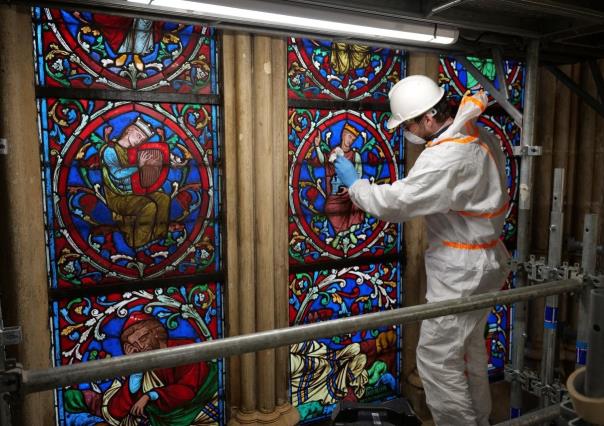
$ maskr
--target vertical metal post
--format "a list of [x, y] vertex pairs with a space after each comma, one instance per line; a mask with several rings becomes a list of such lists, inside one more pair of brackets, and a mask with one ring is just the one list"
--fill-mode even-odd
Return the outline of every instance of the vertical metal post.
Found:
[[[590, 326], [588, 318], [590, 303], [590, 287], [586, 287], [579, 295], [579, 302], [578, 323], [576, 345], [576, 367], [579, 368], [586, 365], [589, 346], [588, 343]], [[582, 262], [581, 266], [583, 274], [590, 275], [595, 274], [598, 234], [597, 236], [598, 224], [598, 215], [594, 214], [586, 214], [584, 220], [584, 226], [582, 258]]]
[[[0, 426], [11, 426], [11, 418], [10, 407], [5, 397], [9, 395], [5, 393], [0, 393]], [[4, 324], [2, 314], [2, 309], [0, 304], [0, 372], [5, 371], [7, 368], [5, 347], [4, 330]]]
[[604, 359], [604, 289], [592, 289], [590, 295], [590, 319], [589, 323], [590, 327], [589, 342], [589, 354], [586, 365], [585, 382], [585, 395], [592, 398], [600, 398], [604, 397], [604, 362], [601, 361]]
[[[516, 258], [518, 262], [523, 263], [528, 260], [530, 227], [530, 215], [532, 200], [533, 170], [533, 157], [526, 154], [521, 157], [520, 176], [520, 187]], [[539, 40], [530, 40], [527, 49], [527, 70], [525, 88], [525, 101], [523, 117], [522, 142], [523, 147], [530, 147], [534, 144], [535, 134], [535, 114], [538, 84], [537, 85], [539, 50]], [[524, 354], [526, 338], [526, 303], [515, 303], [514, 309], [512, 353], [512, 368], [518, 372], [524, 368]], [[511, 384], [511, 417], [515, 418], [521, 414], [522, 406], [522, 392], [521, 383], [515, 380]], [[516, 287], [520, 288], [527, 284], [527, 276], [525, 271], [520, 270], [517, 274]]]
[[[561, 261], [562, 243], [564, 217], [563, 210], [564, 178], [564, 169], [557, 167], [554, 171], [554, 177], [552, 203], [550, 221], [548, 255], [548, 267], [558, 267]], [[547, 296], [544, 317], [544, 329], [541, 366], [541, 380], [543, 385], [549, 385], [553, 384], [556, 352], [556, 346], [558, 315], [558, 295]], [[541, 405], [545, 406], [549, 405], [549, 399], [541, 396]]]

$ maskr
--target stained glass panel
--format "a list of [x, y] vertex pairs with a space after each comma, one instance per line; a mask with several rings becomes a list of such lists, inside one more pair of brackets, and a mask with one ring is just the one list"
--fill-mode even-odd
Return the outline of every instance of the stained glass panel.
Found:
[[[398, 392], [400, 372], [400, 342], [399, 329], [395, 327], [383, 327], [293, 345], [290, 349], [290, 383], [293, 403], [300, 412], [301, 421], [328, 417], [339, 400], [371, 401], [395, 396]], [[290, 325], [305, 324], [396, 308], [401, 304], [400, 267], [398, 263], [378, 263], [369, 265], [290, 274]]]
[[[210, 283], [109, 294], [100, 296], [56, 300], [52, 305], [54, 356], [54, 365], [65, 365], [132, 354], [149, 350], [205, 341], [222, 337], [222, 292], [220, 283]], [[191, 424], [222, 423], [224, 417], [223, 392], [223, 360], [138, 373], [125, 377], [71, 385], [57, 391], [56, 408], [58, 424], [127, 424], [133, 426], [155, 424]], [[143, 405], [145, 417], [132, 414], [134, 404]]]
[[288, 91], [290, 99], [318, 99], [361, 100], [367, 98], [373, 101], [383, 102], [387, 100], [388, 91], [405, 73], [405, 64], [402, 52], [385, 48], [376, 48], [360, 45], [350, 45], [346, 43], [296, 38], [292, 38], [288, 44]]
[[329, 158], [338, 146], [345, 154], [355, 165], [359, 177], [367, 178], [377, 183], [393, 182], [402, 175], [403, 139], [401, 132], [388, 132], [384, 126], [390, 114], [385, 112], [367, 111], [308, 109], [289, 109], [289, 210], [290, 264], [307, 264], [336, 259], [373, 256], [400, 252], [399, 226], [382, 222], [354, 207], [345, 189], [339, 181]]
[[34, 21], [37, 82], [39, 86], [104, 89], [133, 90], [199, 94], [218, 93], [216, 47], [212, 29], [200, 26], [154, 21], [138, 17], [111, 16], [83, 11], [71, 11], [56, 9], [34, 8]]
[[155, 104], [93, 100], [41, 99], [39, 103], [40, 112], [51, 285], [57, 287], [96, 285], [111, 282], [172, 276], [215, 271], [220, 268], [220, 252], [218, 170], [217, 106], [194, 104]]
[[[521, 130], [512, 119], [497, 103], [489, 94], [489, 106], [484, 114], [478, 119], [478, 124], [495, 134], [499, 138], [502, 150], [506, 157], [506, 170], [508, 189], [511, 201], [506, 217], [502, 238], [508, 250], [512, 253], [516, 248], [519, 186], [519, 161], [513, 154], [513, 147], [521, 144]], [[487, 339], [487, 348], [489, 355], [489, 373], [492, 379], [498, 379], [502, 377], [505, 363], [509, 358], [511, 322], [511, 310], [509, 306], [496, 306], [489, 314], [485, 335]], [[473, 75], [467, 72], [463, 66], [452, 58], [441, 57], [439, 71], [439, 82], [445, 89], [448, 96], [459, 101], [465, 92], [469, 90], [474, 92], [482, 88]], [[510, 95], [510, 100], [515, 107], [522, 111], [523, 107], [525, 69], [523, 63], [509, 60], [504, 62], [505, 77]], [[499, 83], [496, 77], [496, 70], [493, 60], [470, 57], [467, 59], [472, 63], [499, 89]], [[513, 287], [514, 278], [511, 274], [504, 288]]]
[[[439, 84], [444, 87], [448, 96], [459, 101], [467, 91], [475, 92], [482, 89], [482, 87], [471, 73], [467, 72], [461, 63], [457, 62], [454, 58], [446, 57], [441, 57], [439, 68]], [[521, 111], [523, 106], [525, 69], [523, 63], [510, 60], [504, 61], [505, 78], [510, 96], [510, 102]], [[492, 82], [496, 89], [499, 89], [499, 82], [497, 78], [495, 65], [492, 59], [486, 58], [468, 57], [467, 59], [482, 72], [482, 74]], [[496, 105], [496, 102], [489, 93], [489, 106]]]
[[[393, 182], [403, 176], [403, 139], [401, 131], [390, 132], [384, 127], [388, 117], [387, 94], [391, 87], [405, 75], [405, 55], [401, 51], [335, 42], [292, 38], [288, 44], [288, 93], [290, 106], [288, 124], [289, 192], [290, 324], [294, 325], [358, 315], [399, 306], [401, 299], [402, 230], [400, 225], [384, 223], [354, 207], [345, 188], [338, 179], [330, 159], [339, 148], [355, 166], [358, 176], [379, 183]], [[377, 401], [400, 395], [400, 330], [394, 326], [302, 343], [290, 348], [290, 382], [292, 403], [298, 410], [303, 423], [327, 418], [340, 400]], [[358, 107], [352, 107], [339, 101], [359, 102]], [[332, 270], [334, 261], [342, 265]]]

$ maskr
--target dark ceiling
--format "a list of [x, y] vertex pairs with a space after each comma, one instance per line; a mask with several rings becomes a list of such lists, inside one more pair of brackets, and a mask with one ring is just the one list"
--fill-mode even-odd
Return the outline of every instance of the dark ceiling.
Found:
[[307, 4], [311, 6], [326, 6], [365, 13], [436, 23], [448, 24], [460, 29], [460, 37], [458, 43], [450, 48], [467, 53], [486, 53], [495, 46], [504, 50], [504, 56], [523, 56], [524, 48], [527, 38], [536, 38], [540, 40], [542, 62], [559, 63], [570, 63], [599, 58], [604, 58], [604, 1], [600, 0], [429, 0], [332, 0], [328, 1], [316, 0], [284, 0], [290, 3]]
[[[540, 62], [552, 64], [574, 63], [593, 59], [604, 58], [604, 0], [363, 0], [250, 0], [263, 5], [264, 10], [288, 4], [312, 8], [318, 12], [340, 10], [354, 13], [363, 17], [377, 16], [398, 21], [416, 21], [450, 25], [460, 30], [460, 36], [456, 44], [437, 48], [433, 45], [409, 46], [410, 49], [428, 50], [444, 53], [484, 56], [490, 56], [493, 48], [500, 49], [504, 57], [524, 57], [527, 40], [536, 38], [540, 40]], [[144, 14], [152, 18], [166, 18], [167, 14], [154, 12], [152, 7], [145, 7], [140, 4], [114, 0], [61, 1], [41, 0], [40, 4], [127, 14]], [[0, 3], [19, 3], [34, 4], [33, 0], [0, 0]], [[192, 20], [191, 16], [181, 15], [175, 12], [169, 16], [175, 19]], [[230, 28], [223, 23], [210, 21], [205, 23], [225, 28]], [[243, 26], [246, 30], [263, 32], [263, 28]]]

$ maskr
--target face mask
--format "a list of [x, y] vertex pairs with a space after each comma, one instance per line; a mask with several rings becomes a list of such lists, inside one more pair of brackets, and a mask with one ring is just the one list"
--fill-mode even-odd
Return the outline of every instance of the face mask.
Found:
[[409, 131], [404, 131], [404, 136], [406, 140], [413, 144], [419, 145], [427, 143], [425, 139], [420, 137]]

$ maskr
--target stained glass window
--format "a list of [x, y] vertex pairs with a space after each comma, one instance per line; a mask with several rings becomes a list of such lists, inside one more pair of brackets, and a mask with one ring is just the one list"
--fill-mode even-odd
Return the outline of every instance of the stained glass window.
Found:
[[[521, 144], [521, 130], [513, 120], [489, 94], [489, 105], [484, 114], [478, 119], [478, 124], [495, 134], [500, 141], [502, 150], [506, 157], [506, 170], [508, 189], [511, 201], [507, 213], [502, 235], [502, 239], [511, 253], [515, 250], [516, 246], [518, 207], [518, 198], [519, 160], [513, 156], [513, 147]], [[495, 306], [489, 315], [485, 335], [487, 339], [487, 348], [489, 355], [489, 373], [492, 380], [503, 378], [504, 366], [510, 355], [511, 310], [509, 306]], [[475, 92], [482, 88], [474, 76], [453, 58], [441, 57], [439, 71], [439, 82], [446, 90], [447, 96], [458, 101], [468, 91]], [[511, 102], [519, 111], [523, 110], [525, 69], [523, 63], [507, 60], [503, 65], [507, 87]], [[500, 89], [493, 60], [473, 57], [466, 58], [485, 76], [494, 84], [495, 88]], [[504, 288], [511, 288], [514, 281], [512, 274], [507, 281]]]
[[[221, 238], [220, 108], [215, 31], [206, 27], [55, 9], [33, 8], [33, 22], [42, 167], [54, 361], [57, 366], [219, 338], [223, 336], [223, 272]], [[129, 376], [69, 386], [56, 391], [56, 424], [173, 424], [176, 418], [181, 424], [225, 424], [223, 359], [210, 362], [138, 373]]]
[[[378, 183], [392, 182], [402, 177], [403, 137], [400, 131], [390, 132], [384, 127], [388, 117], [387, 92], [404, 74], [404, 53], [395, 50], [304, 39], [290, 39], [288, 46], [289, 131], [288, 136], [289, 180], [289, 260], [290, 265], [289, 300], [290, 325], [305, 324], [400, 307], [402, 290], [401, 274], [402, 240], [401, 226], [380, 221], [356, 208], [338, 179], [330, 159], [337, 147], [355, 164], [358, 175]], [[328, 417], [339, 400], [375, 401], [391, 398], [399, 394], [401, 335], [398, 327], [386, 327], [301, 343], [290, 347], [290, 386], [293, 405], [297, 407], [303, 423]]]

